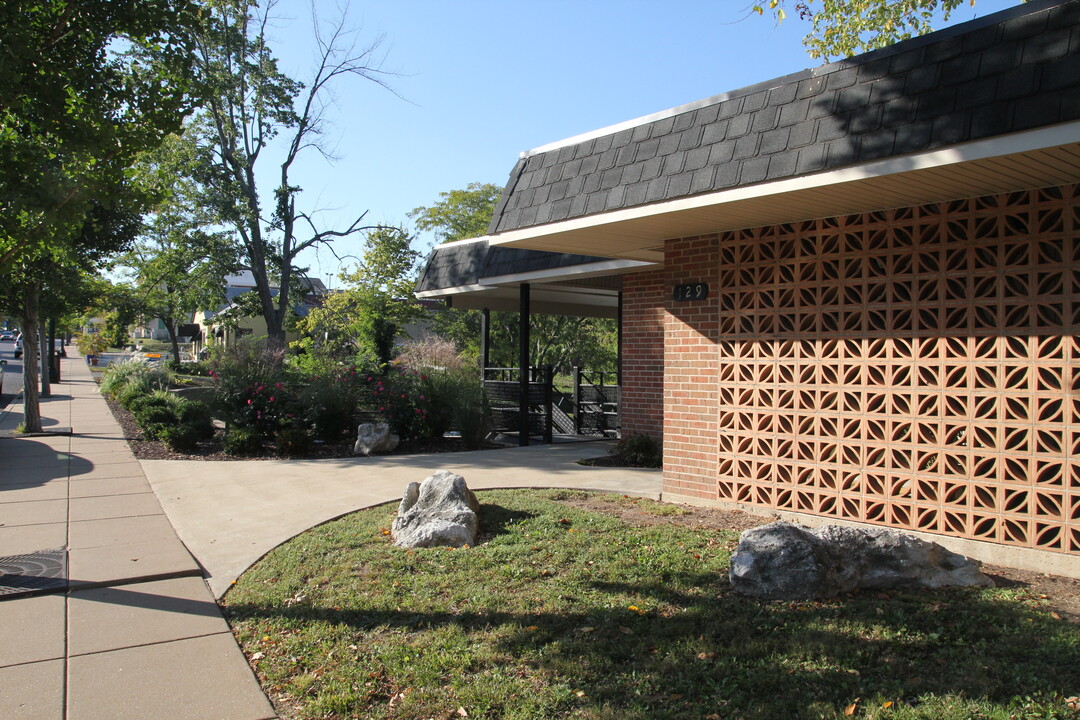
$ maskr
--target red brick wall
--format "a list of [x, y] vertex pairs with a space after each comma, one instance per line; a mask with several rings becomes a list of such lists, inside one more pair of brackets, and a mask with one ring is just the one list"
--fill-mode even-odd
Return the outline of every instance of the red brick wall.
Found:
[[664, 303], [668, 293], [666, 275], [663, 270], [628, 275], [624, 277], [622, 295], [622, 339], [623, 353], [621, 387], [621, 430], [623, 437], [634, 434], [643, 434], [660, 440], [663, 434]]
[[[718, 239], [716, 235], [667, 241], [665, 251], [665, 268], [668, 283], [666, 292], [664, 379], [664, 491], [708, 499], [716, 499], [717, 443], [719, 416], [717, 387], [719, 379], [717, 343], [718, 325], [718, 273], [720, 264]], [[671, 288], [682, 283], [708, 283], [710, 295], [704, 300], [676, 302], [671, 299]]]

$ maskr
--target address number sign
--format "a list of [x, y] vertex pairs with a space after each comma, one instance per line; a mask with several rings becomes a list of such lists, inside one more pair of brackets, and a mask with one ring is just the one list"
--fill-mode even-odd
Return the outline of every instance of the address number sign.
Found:
[[709, 288], [708, 283], [700, 282], [698, 283], [689, 283], [674, 285], [673, 300], [677, 302], [698, 301], [708, 298]]

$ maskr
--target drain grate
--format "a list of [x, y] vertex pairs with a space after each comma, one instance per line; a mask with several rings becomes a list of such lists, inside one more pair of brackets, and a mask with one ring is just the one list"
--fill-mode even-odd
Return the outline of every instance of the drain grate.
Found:
[[0, 557], [0, 600], [18, 596], [61, 591], [67, 589], [67, 553], [65, 547], [20, 555]]

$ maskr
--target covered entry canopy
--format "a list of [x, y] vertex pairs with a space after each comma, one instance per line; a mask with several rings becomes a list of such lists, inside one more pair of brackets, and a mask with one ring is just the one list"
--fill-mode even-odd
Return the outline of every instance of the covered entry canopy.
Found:
[[622, 274], [660, 266], [659, 263], [637, 260], [619, 259], [491, 246], [486, 237], [451, 243], [437, 247], [429, 257], [417, 285], [416, 296], [425, 299], [445, 299], [452, 307], [464, 309], [485, 309], [517, 312], [520, 307], [520, 287], [527, 284], [531, 289], [531, 313], [616, 318]]

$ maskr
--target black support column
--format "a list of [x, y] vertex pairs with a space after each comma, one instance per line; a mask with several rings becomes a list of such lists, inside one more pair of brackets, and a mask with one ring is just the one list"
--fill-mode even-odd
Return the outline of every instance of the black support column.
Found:
[[[481, 330], [480, 349], [482, 365], [482, 370], [486, 370], [489, 366], [490, 356], [490, 310], [484, 307], [481, 312]], [[486, 373], [483, 378], [486, 379]]]
[[530, 369], [529, 365], [530, 333], [530, 285], [522, 283], [519, 289], [519, 357], [518, 361], [519, 371], [519, 446], [529, 446], [529, 391]]

